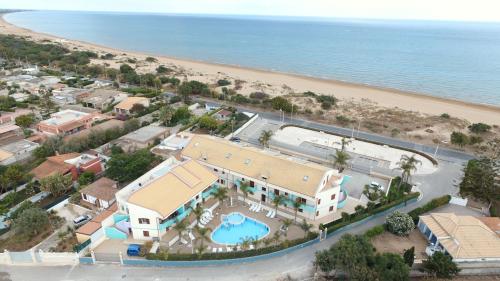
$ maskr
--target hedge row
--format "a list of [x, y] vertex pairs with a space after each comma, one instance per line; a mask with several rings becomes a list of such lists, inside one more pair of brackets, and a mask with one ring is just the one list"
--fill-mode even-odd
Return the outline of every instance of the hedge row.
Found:
[[451, 195], [446, 195], [444, 196], [435, 198], [430, 201], [424, 205], [413, 210], [408, 213], [412, 218], [415, 223], [416, 224], [417, 224], [419, 220], [419, 216], [436, 208], [444, 205], [448, 204], [451, 199]]
[[419, 196], [418, 192], [412, 193], [404, 196], [404, 197], [384, 205], [379, 205], [374, 209], [364, 213], [360, 214], [351, 214], [349, 221], [338, 220], [331, 222], [327, 224], [323, 225], [323, 229], [327, 228], [327, 234], [335, 231], [350, 224], [364, 219], [372, 215], [385, 211], [406, 201], [408, 201]]
[[147, 254], [145, 259], [152, 260], [181, 261], [206, 260], [217, 260], [232, 259], [249, 257], [267, 254], [279, 251], [291, 247], [299, 245], [317, 238], [319, 234], [315, 232], [311, 232], [307, 237], [293, 240], [287, 240], [277, 245], [270, 246], [251, 250], [241, 251], [226, 252], [220, 253], [203, 253], [201, 256], [197, 254], [188, 254], [172, 253], [162, 252], [154, 254]]
[[385, 232], [385, 228], [384, 225], [378, 225], [366, 231], [364, 235], [369, 238], [373, 238], [384, 233]]

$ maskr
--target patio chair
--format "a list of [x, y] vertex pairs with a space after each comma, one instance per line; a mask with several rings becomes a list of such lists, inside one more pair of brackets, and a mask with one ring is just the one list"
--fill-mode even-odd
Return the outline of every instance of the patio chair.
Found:
[[260, 211], [262, 207], [261, 203], [260, 202], [255, 211], [256, 212], [260, 212]]
[[206, 226], [200, 223], [198, 223], [198, 227], [203, 228]]
[[257, 207], [257, 204], [253, 203], [252, 203], [251, 207], [248, 209], [253, 212]]
[[271, 208], [266, 215], [266, 217], [270, 218], [273, 212], [273, 211]]
[[181, 236], [180, 241], [181, 243], [185, 245], [189, 243], [182, 237]]

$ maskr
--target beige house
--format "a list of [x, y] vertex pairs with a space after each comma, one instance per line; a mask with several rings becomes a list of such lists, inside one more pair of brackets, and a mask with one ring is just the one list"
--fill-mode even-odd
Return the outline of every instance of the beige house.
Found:
[[129, 97], [124, 100], [115, 106], [114, 109], [115, 113], [123, 115], [127, 115], [131, 114], [132, 107], [136, 104], [140, 104], [147, 108], [148, 106], [149, 108], [150, 103], [149, 99], [144, 97]]
[[[478, 218], [471, 216], [458, 216], [452, 213], [432, 213], [428, 215], [421, 216], [418, 224], [418, 228], [429, 241], [435, 250], [441, 250], [452, 257], [455, 262], [500, 261], [500, 239], [499, 234], [483, 223], [482, 218]], [[500, 219], [496, 220], [497, 226], [500, 222]], [[487, 223], [492, 224], [491, 220], [487, 220]]]

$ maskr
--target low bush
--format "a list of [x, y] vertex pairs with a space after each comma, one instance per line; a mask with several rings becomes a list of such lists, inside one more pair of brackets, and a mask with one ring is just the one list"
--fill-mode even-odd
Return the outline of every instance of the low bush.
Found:
[[217, 260], [232, 259], [249, 257], [267, 254], [279, 251], [291, 247], [299, 245], [317, 238], [319, 233], [311, 232], [307, 237], [294, 240], [288, 240], [276, 245], [254, 249], [254, 250], [241, 251], [218, 253], [203, 253], [201, 256], [197, 254], [190, 254], [170, 253], [166, 255], [162, 253], [154, 254], [150, 253], [146, 254], [146, 259], [151, 260], [185, 261], [200, 260]]
[[388, 216], [386, 220], [386, 226], [388, 231], [396, 235], [401, 236], [406, 236], [415, 228], [415, 224], [413, 220], [412, 221], [412, 217], [405, 213], [403, 213], [396, 211]]
[[365, 236], [369, 238], [373, 238], [384, 233], [385, 231], [385, 229], [383, 225], [379, 225], [372, 228], [365, 232]]
[[446, 195], [441, 197], [440, 197], [432, 199], [432, 200], [424, 205], [413, 210], [408, 213], [412, 218], [415, 224], [417, 224], [419, 219], [419, 216], [436, 208], [444, 205], [448, 204], [451, 199], [451, 195]]

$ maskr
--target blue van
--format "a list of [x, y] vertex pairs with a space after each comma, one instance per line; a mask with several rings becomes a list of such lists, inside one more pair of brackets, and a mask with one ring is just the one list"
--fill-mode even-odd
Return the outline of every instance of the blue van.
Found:
[[130, 256], [139, 256], [140, 254], [141, 246], [137, 244], [130, 244], [128, 247], [127, 251], [127, 255]]

